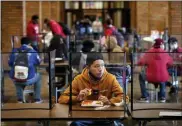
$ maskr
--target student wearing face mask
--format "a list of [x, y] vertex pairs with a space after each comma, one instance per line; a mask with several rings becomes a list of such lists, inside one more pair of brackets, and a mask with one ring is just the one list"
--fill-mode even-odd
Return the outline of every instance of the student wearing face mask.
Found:
[[170, 53], [171, 52], [178, 52], [176, 53], [181, 52], [182, 52], [182, 48], [180, 47], [178, 47], [178, 41], [175, 37], [171, 37], [168, 42], [169, 44]]
[[141, 91], [141, 97], [139, 100], [139, 102], [149, 102], [149, 95], [147, 91], [145, 82], [146, 80], [149, 84], [154, 83], [159, 83], [160, 89], [159, 96], [159, 100], [160, 102], [164, 102], [166, 101], [165, 94], [165, 83], [168, 81], [169, 77], [168, 70], [167, 68], [172, 65], [173, 61], [172, 59], [164, 49], [164, 43], [162, 39], [158, 38], [159, 39], [155, 39], [155, 43], [152, 48], [143, 55], [139, 60], [138, 65], [144, 67], [142, 66], [146, 66], [146, 74], [145, 72], [141, 72], [139, 75], [139, 79]]
[[[73, 104], [78, 103], [85, 100], [98, 100], [102, 101], [105, 105], [114, 105], [114, 103], [118, 103], [122, 102], [124, 97], [122, 88], [117, 81], [115, 76], [107, 72], [105, 68], [103, 57], [101, 54], [95, 53], [88, 53], [87, 56], [86, 63], [87, 65], [85, 69], [84, 68], [81, 74], [76, 76], [72, 82], [72, 102]], [[111, 124], [107, 121], [96, 121], [98, 122], [92, 121], [77, 121], [72, 123], [70, 126], [79, 126], [98, 125], [105, 125], [107, 126]], [[64, 93], [59, 97], [59, 103], [69, 104], [70, 92], [69, 86]], [[94, 93], [89, 94], [90, 90], [94, 91], [92, 92]], [[126, 98], [128, 102], [128, 97], [126, 97]], [[102, 92], [100, 91], [105, 91], [106, 92]]]
[[[169, 49], [171, 53], [170, 54], [170, 55], [173, 59], [175, 61], [182, 61], [182, 48], [178, 46], [178, 41], [175, 37], [171, 37], [168, 42], [169, 44]], [[181, 66], [177, 66], [177, 71], [175, 71], [172, 67], [168, 69], [169, 74], [172, 75], [174, 73], [175, 78], [178, 78], [176, 77], [181, 75], [182, 66], [181, 68]], [[171, 87], [169, 94], [173, 94], [177, 92], [176, 87], [176, 83], [178, 83], [178, 80], [177, 80], [173, 82], [173, 84], [170, 82], [167, 83], [167, 86]]]

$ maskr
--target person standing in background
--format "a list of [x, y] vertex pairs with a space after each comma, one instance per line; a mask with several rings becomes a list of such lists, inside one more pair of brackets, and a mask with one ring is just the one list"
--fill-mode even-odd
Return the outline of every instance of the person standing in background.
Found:
[[27, 26], [27, 37], [31, 39], [32, 41], [32, 43], [31, 44], [34, 49], [34, 50], [38, 51], [38, 47], [39, 35], [39, 26], [38, 22], [39, 20], [39, 16], [37, 15], [33, 15]]
[[59, 35], [63, 38], [64, 38], [65, 40], [66, 36], [63, 31], [63, 29], [59, 24], [59, 23], [54, 20], [50, 19], [46, 19], [48, 18], [44, 19], [44, 24], [45, 26], [50, 28], [54, 36], [55, 35]]
[[100, 34], [103, 32], [103, 28], [102, 23], [99, 19], [99, 17], [97, 16], [95, 21], [92, 23], [92, 27], [94, 36], [94, 39], [98, 39]]
[[168, 41], [170, 37], [169, 33], [168, 28], [165, 28], [164, 30], [164, 34], [162, 36], [163, 42], [164, 40], [165, 50], [168, 51], [169, 51], [169, 45]]

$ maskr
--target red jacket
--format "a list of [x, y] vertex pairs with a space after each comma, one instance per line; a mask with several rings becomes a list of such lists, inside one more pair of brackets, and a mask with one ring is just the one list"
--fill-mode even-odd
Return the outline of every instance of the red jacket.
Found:
[[39, 25], [38, 24], [34, 24], [32, 23], [34, 22], [30, 21], [27, 26], [27, 36], [33, 40], [33, 41], [37, 41], [38, 42], [39, 41], [38, 37], [39, 31]]
[[66, 36], [63, 31], [62, 27], [55, 21], [54, 20], [50, 20], [49, 24], [50, 26], [50, 28], [54, 35], [57, 34], [55, 35], [59, 35], [63, 37], [64, 39]]
[[146, 71], [146, 77], [148, 82], [153, 83], [164, 82], [168, 81], [169, 77], [168, 68], [169, 65], [170, 67], [173, 63], [173, 60], [172, 59], [168, 54], [167, 52], [160, 48], [153, 48], [151, 49], [147, 52], [145, 53], [143, 57], [142, 56], [138, 63], [140, 65], [145, 65], [147, 66]]

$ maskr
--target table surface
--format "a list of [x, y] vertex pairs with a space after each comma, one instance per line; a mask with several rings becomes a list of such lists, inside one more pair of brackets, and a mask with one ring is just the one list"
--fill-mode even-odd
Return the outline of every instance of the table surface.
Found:
[[[1, 111], [1, 119], [4, 120], [12, 119], [13, 120], [22, 120], [20, 119], [29, 120], [37, 120], [44, 119], [55, 118], [64, 119], [68, 118], [69, 109], [67, 105], [64, 105], [56, 104], [55, 107], [52, 108], [52, 110], [48, 110], [34, 109], [30, 109], [24, 110], [26, 109], [21, 110], [17, 110]], [[48, 108], [48, 103], [44, 103], [40, 104], [32, 103], [23, 104], [15, 103], [8, 103], [10, 104], [5, 104], [3, 108], [6, 109], [10, 108], [8, 109], [25, 108], [40, 108], [40, 107], [44, 108]]]
[[[88, 109], [81, 107], [78, 111], [79, 106], [77, 105], [73, 106], [73, 108], [77, 108], [76, 112], [75, 109], [69, 113], [69, 106], [65, 104], [55, 104], [55, 106], [51, 109], [53, 110], [34, 109], [24, 109], [27, 108], [48, 108], [48, 103], [44, 103], [40, 104], [32, 103], [23, 104], [15, 103], [8, 103], [3, 106], [3, 109], [18, 109], [20, 110], [9, 110], [1, 111], [1, 119], [4, 120], [39, 120], [43, 119], [54, 120], [58, 119], [67, 120], [80, 119], [84, 118], [91, 119], [107, 119], [105, 118], [114, 119], [120, 119], [125, 117], [124, 115], [125, 113], [123, 107], [116, 107], [112, 106], [109, 108], [106, 109], [109, 110], [117, 110], [115, 111], [108, 111], [100, 110], [90, 111], [91, 109], [94, 110], [94, 108], [86, 108]], [[18, 108], [23, 108], [23, 110], [21, 110]]]
[[[130, 114], [131, 113], [133, 118], [147, 118], [145, 119], [150, 118], [162, 118], [159, 115], [159, 113], [164, 111], [169, 112], [173, 111], [174, 113], [174, 111], [177, 112], [182, 112], [182, 108], [182, 103], [134, 103], [133, 105], [133, 109], [136, 111], [131, 112], [131, 105], [129, 105]], [[135, 110], [138, 109], [149, 109], [152, 108], [152, 110]], [[171, 110], [173, 109], [181, 109], [181, 110]], [[172, 109], [170, 110], [165, 110], [167, 109]]]

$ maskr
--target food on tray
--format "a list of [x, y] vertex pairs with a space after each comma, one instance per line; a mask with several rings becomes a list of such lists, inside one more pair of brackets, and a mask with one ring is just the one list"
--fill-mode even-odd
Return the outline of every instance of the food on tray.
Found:
[[81, 106], [90, 107], [88, 106], [92, 107], [103, 106], [103, 102], [101, 101], [96, 101], [88, 100], [84, 100], [86, 101], [82, 101]]

